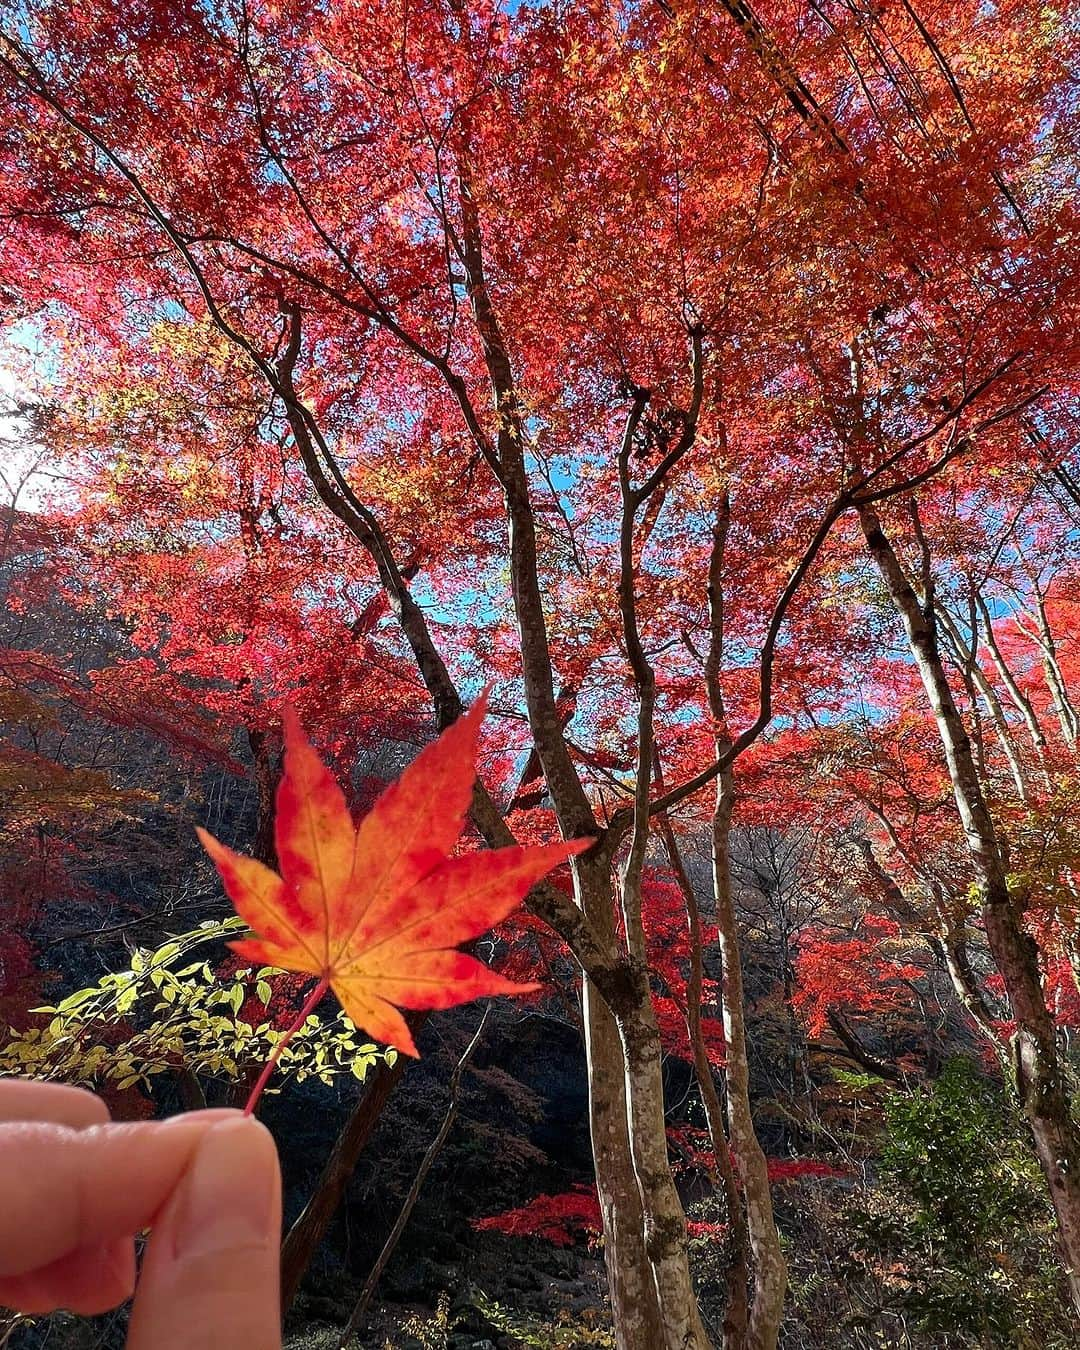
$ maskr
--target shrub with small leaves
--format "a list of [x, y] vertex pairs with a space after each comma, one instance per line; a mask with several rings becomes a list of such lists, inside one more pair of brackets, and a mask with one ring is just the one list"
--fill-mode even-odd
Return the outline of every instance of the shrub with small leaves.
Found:
[[[0, 1052], [0, 1072], [95, 1086], [110, 1084], [119, 1090], [149, 1083], [154, 1076], [182, 1070], [211, 1080], [240, 1081], [265, 1061], [286, 1035], [278, 1015], [266, 1010], [285, 975], [271, 968], [237, 968], [217, 974], [202, 949], [245, 930], [241, 919], [221, 922], [207, 922], [153, 950], [135, 949], [127, 969], [106, 974], [99, 982], [32, 1011], [52, 1017], [47, 1024], [11, 1032]], [[341, 1013], [328, 1021], [312, 1013], [281, 1054], [282, 1083], [317, 1078], [328, 1085], [345, 1073], [361, 1081], [378, 1061], [392, 1063], [396, 1053], [365, 1040], [348, 1017]]]
[[885, 1133], [880, 1158], [881, 1182], [852, 1217], [859, 1235], [854, 1245], [854, 1261], [886, 1291], [884, 1310], [949, 1345], [1066, 1347], [1074, 1344], [1054, 1250], [1052, 1213], [1019, 1121], [1000, 1090], [965, 1059], [951, 1060], [938, 1080], [915, 1091], [891, 1094], [885, 1108]]

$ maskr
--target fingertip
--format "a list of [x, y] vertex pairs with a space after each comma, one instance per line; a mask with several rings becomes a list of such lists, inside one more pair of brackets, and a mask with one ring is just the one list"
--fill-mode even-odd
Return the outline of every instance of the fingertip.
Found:
[[102, 1099], [87, 1089], [63, 1084], [26, 1079], [4, 1078], [0, 1080], [0, 1124], [30, 1121], [37, 1121], [80, 1129], [108, 1123], [111, 1117], [108, 1108]]
[[128, 1339], [129, 1350], [164, 1350], [197, 1344], [204, 1350], [244, 1345], [249, 1350], [269, 1350], [280, 1345], [278, 1289], [281, 1221], [280, 1178], [276, 1148], [270, 1132], [255, 1118], [237, 1117], [215, 1124], [201, 1139], [182, 1180], [154, 1226], [137, 1292]]
[[180, 1202], [174, 1216], [173, 1244], [176, 1255], [202, 1252], [239, 1243], [260, 1242], [269, 1236], [279, 1205], [280, 1182], [276, 1147], [268, 1129], [254, 1117], [241, 1116], [215, 1124], [200, 1141], [180, 1189]]

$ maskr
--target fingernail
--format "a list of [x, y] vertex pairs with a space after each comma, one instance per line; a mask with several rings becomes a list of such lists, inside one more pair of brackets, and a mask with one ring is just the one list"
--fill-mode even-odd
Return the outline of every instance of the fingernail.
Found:
[[182, 1112], [155, 1123], [157, 1128], [198, 1125], [205, 1127], [209, 1123], [221, 1121], [240, 1119], [242, 1113], [238, 1110], [231, 1108], [205, 1108], [205, 1109]]
[[270, 1232], [276, 1211], [279, 1182], [276, 1149], [268, 1130], [253, 1119], [232, 1119], [211, 1127], [199, 1142], [180, 1189], [173, 1233], [174, 1257], [201, 1255], [239, 1247], [277, 1242], [280, 1234]]

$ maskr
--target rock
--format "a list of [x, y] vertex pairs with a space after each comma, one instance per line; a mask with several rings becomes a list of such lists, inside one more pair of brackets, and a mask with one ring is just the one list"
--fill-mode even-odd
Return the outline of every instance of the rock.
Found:
[[554, 1275], [561, 1278], [574, 1278], [578, 1272], [578, 1262], [575, 1252], [569, 1248], [553, 1248], [544, 1263], [547, 1269]]
[[383, 1297], [399, 1302], [415, 1302], [434, 1307], [440, 1293], [452, 1285], [452, 1279], [444, 1268], [426, 1257], [415, 1257], [393, 1263], [384, 1275], [380, 1291]]
[[478, 1308], [470, 1307], [463, 1310], [453, 1322], [453, 1330], [458, 1333], [467, 1333], [474, 1338], [488, 1336], [498, 1331]]
[[539, 1290], [542, 1286], [542, 1280], [535, 1270], [529, 1267], [513, 1267], [508, 1270], [505, 1277], [506, 1288], [521, 1292], [531, 1292]]

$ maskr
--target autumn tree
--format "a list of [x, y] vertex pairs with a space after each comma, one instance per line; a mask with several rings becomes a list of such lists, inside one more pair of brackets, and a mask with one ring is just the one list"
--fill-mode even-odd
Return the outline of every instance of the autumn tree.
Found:
[[[244, 592], [288, 543], [273, 511], [300, 520], [343, 575], [380, 588], [397, 625], [393, 666], [412, 661], [441, 730], [461, 715], [464, 692], [492, 679], [507, 710], [507, 747], [533, 758], [562, 836], [596, 840], [573, 864], [573, 895], [541, 885], [529, 900], [580, 964], [596, 1173], [618, 1344], [688, 1348], [708, 1344], [690, 1280], [684, 1215], [667, 1161], [660, 1042], [643, 914], [643, 884], [658, 825], [711, 801], [714, 890], [722, 955], [730, 1139], [739, 1160], [754, 1278], [747, 1315], [727, 1327], [728, 1345], [776, 1345], [786, 1279], [752, 1115], [729, 850], [740, 760], [774, 721], [824, 714], [848, 643], [834, 600], [861, 533], [908, 632], [944, 737], [991, 943], [1013, 1004], [1031, 1119], [1073, 1267], [1080, 1222], [1065, 1085], [1023, 926], [925, 610], [892, 543], [893, 521], [911, 504], [1019, 458], [1045, 459], [1075, 357], [1074, 209], [1064, 192], [1071, 29], [1015, 5], [950, 4], [938, 34], [908, 1], [883, 13], [778, 5], [765, 19], [743, 8], [588, 2], [514, 9], [455, 0], [390, 5], [85, 3], [4, 4], [0, 70], [5, 111], [3, 282], [13, 312], [56, 357], [48, 394], [95, 432], [95, 457], [115, 479], [131, 427], [169, 515], [179, 501], [236, 493], [207, 514], [247, 517], [220, 595], [245, 611], [258, 606]], [[511, 842], [495, 783], [474, 793], [472, 820], [489, 846]], [[150, 371], [155, 395], [132, 418], [122, 395]], [[197, 577], [202, 549], [184, 549]]]

